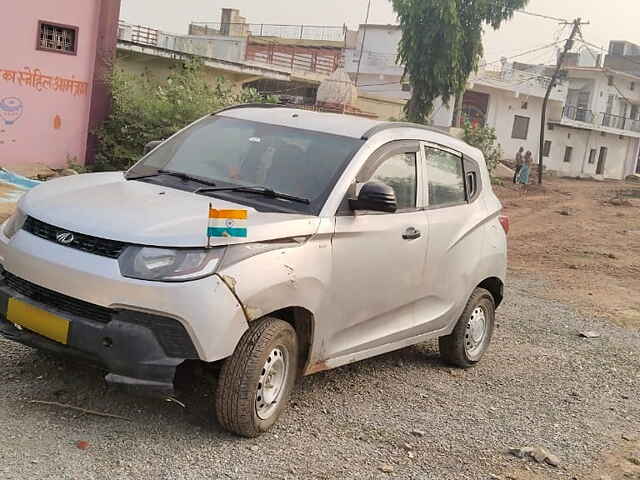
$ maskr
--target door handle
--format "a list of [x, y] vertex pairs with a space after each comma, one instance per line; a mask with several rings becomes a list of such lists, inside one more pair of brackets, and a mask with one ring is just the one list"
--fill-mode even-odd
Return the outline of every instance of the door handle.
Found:
[[413, 240], [417, 239], [421, 237], [421, 232], [413, 227], [408, 227], [405, 231], [402, 236], [403, 239], [408, 240]]

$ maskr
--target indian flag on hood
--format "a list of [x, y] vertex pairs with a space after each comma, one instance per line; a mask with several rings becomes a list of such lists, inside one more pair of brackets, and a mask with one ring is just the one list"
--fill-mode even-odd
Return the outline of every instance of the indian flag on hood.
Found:
[[247, 222], [248, 214], [247, 210], [219, 210], [215, 209], [210, 206], [209, 213], [209, 220], [207, 233], [208, 237], [234, 237], [247, 238]]

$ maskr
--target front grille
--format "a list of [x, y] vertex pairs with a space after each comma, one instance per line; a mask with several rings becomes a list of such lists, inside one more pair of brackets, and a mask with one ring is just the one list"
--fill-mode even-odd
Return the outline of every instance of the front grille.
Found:
[[199, 359], [198, 355], [194, 345], [188, 333], [185, 328], [179, 321], [162, 316], [140, 312], [125, 310], [119, 312], [118, 319], [124, 322], [137, 324], [151, 329], [167, 356], [175, 358], [194, 359]]
[[24, 296], [34, 301], [73, 315], [105, 323], [109, 322], [114, 311], [108, 308], [96, 305], [64, 295], [34, 284], [5, 271], [4, 276], [6, 282], [9, 287]]
[[71, 232], [62, 228], [53, 226], [29, 216], [24, 223], [23, 229], [28, 232], [41, 238], [60, 244], [56, 238], [57, 235], [64, 232], [73, 234], [73, 241], [65, 246], [104, 257], [113, 258], [118, 258], [126, 246], [126, 244], [122, 242], [106, 239], [99, 238], [75, 232]]

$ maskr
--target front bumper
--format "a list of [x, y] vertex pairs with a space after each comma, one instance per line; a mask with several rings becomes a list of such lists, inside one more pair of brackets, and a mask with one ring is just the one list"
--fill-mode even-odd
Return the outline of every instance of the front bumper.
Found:
[[[136, 312], [125, 311], [117, 312], [109, 323], [102, 323], [55, 310], [22, 296], [7, 286], [5, 280], [0, 280], [0, 335], [6, 338], [28, 346], [45, 350], [62, 355], [76, 357], [101, 366], [109, 372], [105, 378], [108, 383], [121, 386], [130, 391], [152, 395], [165, 396], [172, 395], [176, 367], [186, 359], [169, 356], [159, 337], [149, 323], [157, 318]], [[22, 327], [16, 325], [7, 319], [9, 305], [14, 298], [44, 312], [51, 313], [64, 320], [69, 322], [69, 331], [66, 343], [60, 343]], [[198, 358], [195, 350], [186, 336], [182, 349], [188, 358]]]
[[[0, 233], [0, 261], [9, 276], [44, 292], [23, 291], [3, 278], [0, 282], [0, 310], [0, 334], [24, 344], [85, 358], [103, 365], [109, 372], [107, 381], [124, 385], [147, 385], [150, 389], [164, 392], [173, 380], [176, 366], [189, 357], [211, 362], [228, 357], [247, 328], [247, 321], [242, 307], [229, 287], [217, 276], [181, 283], [165, 283], [141, 281], [122, 277], [116, 260], [76, 250], [42, 239], [24, 231], [19, 231], [10, 241]], [[27, 329], [20, 330], [6, 319], [7, 298], [15, 298], [69, 320], [70, 326], [67, 345], [52, 341]], [[182, 330], [192, 348], [187, 355], [171, 349], [171, 332]], [[95, 309], [63, 308], [58, 301], [49, 301], [47, 291]], [[96, 309], [113, 313], [97, 321]]]

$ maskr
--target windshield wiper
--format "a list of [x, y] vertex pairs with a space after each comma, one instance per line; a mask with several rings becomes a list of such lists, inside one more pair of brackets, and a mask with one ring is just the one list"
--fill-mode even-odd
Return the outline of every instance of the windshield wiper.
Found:
[[201, 188], [193, 192], [197, 194], [202, 194], [220, 192], [228, 191], [235, 192], [249, 193], [262, 195], [266, 197], [283, 199], [308, 205], [312, 202], [309, 199], [276, 191], [270, 188], [261, 186], [235, 186], [231, 187]]
[[156, 177], [158, 176], [165, 175], [172, 176], [187, 181], [194, 181], [208, 186], [215, 187], [216, 183], [212, 181], [205, 179], [201, 177], [195, 176], [180, 172], [169, 170], [159, 169], [155, 173], [151, 174], [133, 177], [127, 177], [126, 180], [138, 180]]

